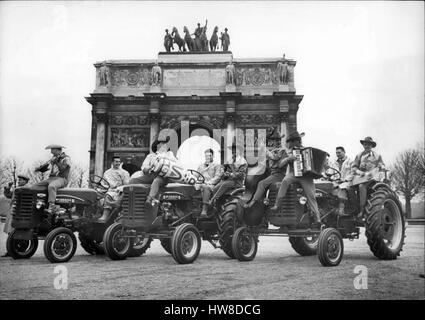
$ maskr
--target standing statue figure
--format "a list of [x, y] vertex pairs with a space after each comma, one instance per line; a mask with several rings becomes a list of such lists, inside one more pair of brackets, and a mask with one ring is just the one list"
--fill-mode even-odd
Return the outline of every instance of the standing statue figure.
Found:
[[228, 33], [227, 34], [228, 29], [226, 27], [224, 33], [221, 33], [221, 37], [220, 38], [222, 46], [223, 51], [228, 51], [230, 43], [230, 37]]
[[183, 30], [185, 34], [184, 39], [185, 42], [187, 47], [188, 51], [192, 51], [191, 52], [195, 51], [195, 46], [193, 38], [192, 38], [188, 29], [187, 26], [184, 26]]
[[218, 26], [215, 26], [213, 33], [210, 39], [210, 51], [216, 51], [218, 48], [218, 34], [217, 36], [218, 30]]
[[236, 85], [235, 84], [235, 67], [231, 59], [225, 69], [226, 73], [226, 84]]
[[157, 60], [155, 64], [152, 68], [152, 72], [151, 70], [152, 76], [152, 85], [160, 85], [162, 72], [161, 69], [161, 68], [158, 64]]
[[[208, 51], [208, 41], [206, 37], [207, 21], [209, 20], [206, 20], [206, 23], [204, 27], [202, 27], [201, 28], [200, 23], [198, 23], [194, 33], [195, 37], [194, 42], [195, 51]], [[205, 43], [206, 41], [206, 45]]]
[[286, 84], [288, 83], [289, 73], [288, 64], [286, 60], [282, 61], [284, 62], [280, 61], [278, 62], [277, 67], [277, 71], [279, 82], [279, 84]]
[[208, 42], [207, 35], [206, 37], [207, 25], [207, 21], [209, 20], [206, 20], [206, 24], [205, 25], [202, 29], [201, 38], [201, 50], [202, 52], [206, 52], [209, 51]]
[[107, 67], [105, 62], [104, 61], [99, 69], [99, 86], [107, 86], [110, 84], [109, 77], [110, 76], [109, 72], [109, 68]]
[[165, 30], [166, 34], [164, 37], [164, 46], [167, 52], [170, 52], [173, 48], [173, 40], [172, 35], [169, 34], [168, 29]]

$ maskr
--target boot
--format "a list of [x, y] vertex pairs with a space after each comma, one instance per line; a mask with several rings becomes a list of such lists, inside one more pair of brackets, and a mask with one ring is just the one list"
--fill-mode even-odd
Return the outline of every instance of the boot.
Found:
[[199, 216], [199, 218], [208, 218], [208, 205], [204, 204], [202, 207], [202, 210]]
[[283, 198], [276, 198], [275, 205], [269, 209], [273, 212], [278, 212], [282, 206], [283, 202]]
[[342, 201], [339, 202], [338, 211], [338, 216], [341, 217], [345, 217], [349, 215], [345, 214], [345, 203]]
[[258, 201], [254, 199], [252, 199], [252, 200], [245, 204], [243, 206], [244, 209], [248, 209], [254, 206]]
[[109, 218], [111, 211], [111, 209], [109, 208], [104, 208], [102, 215], [98, 220], [101, 221], [107, 221], [108, 217]]

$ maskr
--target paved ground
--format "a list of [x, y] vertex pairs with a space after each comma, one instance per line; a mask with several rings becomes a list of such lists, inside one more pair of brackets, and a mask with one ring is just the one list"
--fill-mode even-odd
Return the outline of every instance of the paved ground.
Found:
[[[162, 248], [159, 242], [155, 240], [145, 256], [119, 261], [111, 261], [105, 257], [88, 255], [79, 247], [75, 256], [71, 261], [63, 265], [67, 267], [69, 277], [67, 290], [54, 290], [55, 264], [48, 263], [43, 254], [41, 241], [37, 252], [30, 260], [14, 260], [7, 258], [0, 258], [0, 299], [425, 299], [424, 280], [419, 275], [424, 273], [424, 226], [408, 226], [406, 244], [400, 258], [394, 261], [379, 261], [370, 252], [363, 234], [360, 240], [352, 241], [345, 241], [345, 256], [339, 267], [323, 268], [316, 257], [301, 257], [294, 252], [286, 238], [274, 237], [261, 237], [257, 256], [255, 261], [244, 263], [229, 259], [219, 250], [213, 249], [209, 243], [203, 242], [199, 258], [192, 265], [178, 265]], [[367, 289], [355, 289], [353, 282], [356, 276], [354, 270], [357, 265], [366, 266], [368, 275]], [[0, 254], [5, 253], [5, 234], [0, 235]]]

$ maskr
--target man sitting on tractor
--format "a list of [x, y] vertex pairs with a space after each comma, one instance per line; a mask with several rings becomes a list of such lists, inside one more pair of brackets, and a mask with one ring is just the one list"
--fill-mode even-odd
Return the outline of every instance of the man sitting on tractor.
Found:
[[208, 205], [206, 204], [209, 200], [213, 189], [220, 180], [221, 168], [220, 164], [214, 163], [214, 152], [212, 149], [208, 149], [204, 152], [205, 156], [205, 162], [199, 166], [197, 171], [201, 173], [204, 176], [205, 180], [201, 187], [202, 197], [204, 204], [202, 208], [201, 217], [206, 217], [207, 215]]
[[[379, 168], [379, 170], [386, 169], [383, 161], [381, 155], [371, 149], [376, 147], [377, 143], [370, 137], [366, 137], [364, 140], [360, 140], [360, 142], [363, 146], [364, 150], [357, 155], [352, 165], [352, 170], [355, 175], [362, 177], [370, 175], [370, 171], [374, 169]], [[367, 184], [365, 183], [359, 185], [360, 211], [357, 218], [362, 218], [363, 214], [363, 210], [366, 204], [367, 194]]]
[[[287, 164], [282, 162], [288, 156], [284, 148], [280, 148], [266, 147], [266, 164], [270, 171], [270, 175], [266, 178], [260, 181], [257, 186], [256, 191], [251, 201], [244, 205], [244, 208], [250, 208], [256, 204], [262, 202], [267, 191], [270, 187], [272, 185], [283, 180], [287, 169]], [[267, 138], [270, 140], [281, 140], [281, 136], [272, 136]]]
[[349, 186], [348, 184], [353, 178], [351, 168], [352, 162], [349, 157], [346, 156], [345, 149], [341, 145], [336, 148], [336, 155], [337, 159], [329, 166], [336, 169], [340, 172], [340, 178], [338, 182], [338, 187], [335, 191], [339, 201], [338, 211], [338, 215], [342, 217], [342, 216], [346, 216], [345, 211], [345, 205], [348, 199], [348, 190]]
[[35, 171], [44, 172], [48, 170], [48, 166], [51, 165], [51, 171], [48, 179], [42, 181], [36, 184], [36, 186], [47, 186], [48, 192], [48, 208], [44, 210], [49, 213], [56, 212], [59, 208], [59, 206], [55, 205], [57, 190], [65, 187], [68, 183], [68, 178], [70, 170], [70, 160], [69, 156], [62, 152], [63, 146], [59, 145], [49, 145], [44, 149], [50, 149], [53, 156], [50, 160], [41, 166], [37, 167]]
[[220, 182], [216, 185], [212, 191], [213, 195], [212, 199], [210, 200], [210, 204], [214, 204], [218, 199], [228, 191], [232, 189], [243, 187], [247, 172], [248, 166], [246, 159], [243, 156], [243, 148], [239, 146], [231, 145], [233, 146], [228, 148], [232, 150], [232, 158], [228, 162], [223, 165], [222, 173]]
[[285, 164], [289, 164], [285, 177], [282, 181], [276, 199], [275, 205], [270, 209], [273, 211], [278, 211], [282, 207], [284, 198], [289, 187], [293, 183], [299, 183], [303, 189], [307, 199], [310, 208], [315, 215], [316, 221], [313, 225], [314, 228], [320, 228], [321, 224], [321, 219], [316, 198], [315, 197], [315, 187], [313, 178], [305, 176], [297, 177], [294, 176], [294, 161], [298, 159], [293, 154], [293, 149], [301, 149], [303, 148], [301, 140], [305, 133], [300, 134], [296, 131], [290, 134], [286, 141], [287, 142], [288, 152], [289, 156], [283, 159], [281, 163], [285, 165]]
[[[129, 173], [125, 170], [120, 167], [121, 163], [121, 158], [118, 156], [114, 156], [112, 164], [110, 168], [104, 172], [103, 177], [109, 184], [109, 189], [107, 193], [111, 198], [111, 200], [115, 201], [119, 199], [119, 192], [117, 188], [124, 185], [128, 184], [130, 179]], [[106, 220], [113, 208], [106, 201], [103, 208], [103, 214], [100, 220]]]
[[153, 153], [149, 154], [145, 159], [142, 165], [141, 170], [134, 173], [131, 178], [129, 182], [131, 184], [151, 184], [150, 191], [148, 196], [146, 202], [152, 205], [156, 205], [160, 202], [157, 198], [160, 188], [168, 183], [167, 179], [160, 176], [156, 173], [151, 172], [152, 166], [159, 157], [168, 159], [172, 161], [177, 161], [172, 151], [169, 150], [168, 144], [170, 137], [165, 138], [167, 139], [160, 138], [156, 139], [152, 144], [151, 148]]

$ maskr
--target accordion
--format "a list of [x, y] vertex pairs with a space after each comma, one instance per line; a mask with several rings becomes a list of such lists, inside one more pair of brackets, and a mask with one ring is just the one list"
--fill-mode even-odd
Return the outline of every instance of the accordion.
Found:
[[294, 166], [294, 176], [298, 177], [305, 176], [315, 179], [322, 177], [322, 173], [325, 168], [327, 153], [319, 149], [309, 147], [302, 149], [297, 149], [293, 150], [293, 155], [297, 157], [293, 164]]

